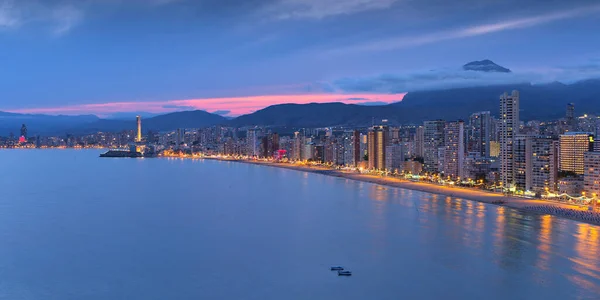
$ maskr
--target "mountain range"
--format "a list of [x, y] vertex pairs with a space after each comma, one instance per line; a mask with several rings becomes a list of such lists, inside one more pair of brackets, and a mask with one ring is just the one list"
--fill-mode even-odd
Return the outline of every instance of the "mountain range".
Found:
[[[564, 117], [567, 103], [574, 103], [577, 114], [600, 114], [600, 79], [591, 79], [570, 84], [556, 82], [545, 84], [520, 83], [425, 91], [409, 92], [402, 101], [386, 105], [367, 106], [363, 105], [338, 103], [284, 104], [274, 105], [233, 119], [199, 110], [178, 112], [144, 118], [143, 123], [144, 130], [163, 131], [179, 128], [200, 128], [219, 124], [238, 127], [257, 126], [287, 127], [292, 128], [307, 127], [352, 126], [363, 127], [386, 118], [390, 124], [421, 124], [423, 120], [439, 119], [452, 120], [467, 119], [472, 112], [489, 111], [494, 115], [498, 115], [500, 94], [514, 90], [520, 91], [520, 114], [522, 120], [549, 120]], [[27, 124], [30, 134], [53, 135], [61, 135], [66, 133], [81, 134], [103, 131], [118, 131], [135, 128], [135, 120], [103, 119], [93, 115], [69, 116], [56, 116], [0, 112], [0, 136], [7, 135], [11, 132], [18, 133], [22, 124]], [[511, 71], [488, 60], [467, 63], [463, 68], [481, 72], [509, 72]]]

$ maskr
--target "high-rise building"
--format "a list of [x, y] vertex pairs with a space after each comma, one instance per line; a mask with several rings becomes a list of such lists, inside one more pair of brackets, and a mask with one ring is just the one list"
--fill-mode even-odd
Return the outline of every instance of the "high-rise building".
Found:
[[498, 142], [499, 144], [499, 120], [495, 119], [492, 115], [490, 118], [490, 142]]
[[315, 148], [313, 143], [309, 142], [308, 143], [304, 145], [304, 149], [302, 153], [302, 159], [305, 160], [312, 160], [314, 157]]
[[415, 137], [414, 142], [415, 140], [415, 149], [414, 156], [419, 157], [423, 158], [424, 156], [424, 147], [425, 135], [425, 131], [423, 126], [420, 126], [416, 128]]
[[136, 116], [137, 126], [137, 132], [135, 142], [141, 142], [142, 140], [142, 129], [141, 116]]
[[348, 137], [344, 136], [343, 136], [338, 139], [336, 139], [336, 141], [334, 149], [334, 164], [342, 166], [343, 165], [351, 164], [351, 161], [348, 163], [346, 159], [347, 157], [347, 153], [351, 151], [347, 151], [347, 146], [346, 148], [347, 143], [345, 142]]
[[387, 126], [375, 126], [368, 132], [368, 165], [369, 169], [382, 170], [386, 170], [385, 162], [386, 154], [385, 156], [386, 147], [388, 144], [389, 134], [389, 130]]
[[20, 136], [24, 138], [26, 140], [28, 137], [28, 132], [27, 128], [25, 124], [22, 124], [22, 126], [20, 130], [21, 134]]
[[353, 133], [351, 143], [352, 141], [353, 166], [354, 164], [355, 168], [362, 160], [361, 145], [360, 131], [354, 130]]
[[500, 111], [499, 130], [500, 152], [500, 160], [501, 164], [500, 171], [500, 182], [506, 187], [513, 186], [515, 182], [514, 173], [514, 152], [513, 144], [515, 136], [519, 133], [520, 120], [519, 119], [519, 92], [515, 90], [511, 94], [505, 93], [500, 96]]
[[537, 192], [541, 192], [553, 188], [551, 171], [552, 149], [553, 141], [550, 137], [527, 134], [519, 134], [515, 136], [513, 143], [513, 151], [514, 157], [513, 161], [514, 173], [514, 187], [519, 190]]
[[424, 121], [424, 141], [423, 145], [424, 159], [424, 170], [427, 172], [438, 172], [438, 163], [439, 165], [438, 154], [439, 149], [444, 143], [444, 135], [445, 121], [441, 120], [435, 120], [431, 121]]
[[398, 144], [394, 144], [386, 147], [386, 162], [385, 164], [388, 171], [392, 172], [396, 171], [400, 172], [403, 167], [404, 157], [404, 151], [402, 145]]
[[549, 190], [552, 191], [557, 191], [559, 178], [558, 179], [559, 171], [559, 163], [560, 151], [559, 146], [560, 144], [558, 140], [552, 140], [550, 145], [549, 158], [549, 177], [550, 175]]
[[322, 163], [325, 162], [324, 157], [324, 146], [322, 145], [318, 145], [314, 146], [314, 154], [313, 159], [318, 162]]
[[469, 123], [467, 135], [467, 152], [474, 152], [478, 153], [482, 157], [490, 157], [490, 143], [492, 135], [491, 130], [491, 117], [489, 111], [484, 111], [471, 114], [469, 119]]
[[274, 152], [280, 150], [280, 138], [278, 133], [274, 133], [270, 136], [271, 144], [271, 150], [270, 154], [273, 155]]
[[263, 136], [260, 149], [261, 151], [260, 156], [266, 158], [272, 158], [276, 151], [280, 149], [279, 144], [279, 135], [276, 133], [272, 133], [264, 136]]
[[445, 165], [445, 154], [446, 150], [442, 142], [442, 146], [438, 148], [437, 155], [438, 156], [437, 163], [437, 168], [436, 172], [441, 173], [445, 172], [444, 171]]
[[247, 155], [250, 156], [258, 156], [259, 152], [258, 145], [258, 140], [257, 131], [254, 129], [248, 129], [246, 137]]
[[559, 140], [560, 142], [560, 148], [559, 167], [561, 171], [569, 171], [580, 175], [584, 175], [584, 153], [586, 152], [593, 151], [594, 138], [592, 134], [581, 132], [568, 132], [560, 136]]
[[453, 122], [447, 122], [444, 131], [444, 144], [445, 148], [444, 157], [444, 175], [454, 178], [460, 177], [464, 178], [464, 157], [465, 153], [464, 144], [464, 122], [461, 120]]
[[396, 127], [394, 127], [390, 129], [390, 143], [397, 143], [400, 139], [400, 128]]
[[324, 145], [324, 161], [327, 163], [334, 163], [336, 160], [337, 144], [335, 140], [335, 139], [328, 138], [328, 139]]
[[529, 190], [531, 185], [532, 173], [532, 149], [531, 144], [533, 136], [521, 134], [516, 134], [513, 140], [513, 173], [514, 187], [520, 190]]
[[176, 131], [176, 146], [178, 149], [183, 142], [183, 137], [185, 133], [185, 131], [179, 128]]
[[584, 163], [585, 167], [584, 176], [584, 190], [586, 193], [587, 197], [596, 198], [600, 195], [600, 152], [586, 152], [584, 155]]
[[294, 160], [301, 160], [302, 158], [302, 151], [304, 147], [304, 139], [303, 135], [299, 132], [295, 132], [294, 135], [293, 145], [292, 158]]
[[532, 138], [531, 145], [531, 177], [530, 185], [527, 189], [537, 193], [541, 193], [547, 190], [552, 190], [554, 185], [552, 183], [552, 170], [551, 166], [552, 152], [552, 147], [554, 142], [551, 137], [543, 136], [537, 136]]

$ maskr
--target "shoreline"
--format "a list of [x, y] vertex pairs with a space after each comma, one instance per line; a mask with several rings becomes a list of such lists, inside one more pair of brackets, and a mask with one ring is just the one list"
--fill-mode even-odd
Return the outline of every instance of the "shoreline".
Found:
[[[212, 157], [203, 157], [203, 159], [251, 164], [307, 172], [375, 184], [391, 187], [399, 188], [428, 193], [459, 198], [467, 200], [511, 208], [534, 214], [544, 215], [548, 214], [557, 217], [594, 225], [600, 226], [600, 221], [594, 221], [557, 214], [547, 213], [541, 212], [533, 208], [553, 207], [559, 209], [565, 209], [586, 212], [587, 210], [577, 205], [536, 199], [528, 199], [503, 195], [503, 194], [458, 187], [450, 187], [437, 185], [429, 183], [414, 182], [403, 179], [364, 174], [353, 173], [321, 167], [307, 166], [302, 166], [290, 164], [238, 159], [227, 159]], [[503, 203], [495, 202], [497, 201], [503, 201]]]

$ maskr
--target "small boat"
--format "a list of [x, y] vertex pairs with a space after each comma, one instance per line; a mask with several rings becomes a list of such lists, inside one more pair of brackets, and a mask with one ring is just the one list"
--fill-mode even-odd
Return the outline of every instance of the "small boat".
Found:
[[331, 267], [330, 270], [333, 271], [343, 271], [344, 269], [343, 267], [339, 266], [333, 266], [335, 267]]
[[338, 276], [350, 276], [353, 274], [349, 271], [338, 271]]

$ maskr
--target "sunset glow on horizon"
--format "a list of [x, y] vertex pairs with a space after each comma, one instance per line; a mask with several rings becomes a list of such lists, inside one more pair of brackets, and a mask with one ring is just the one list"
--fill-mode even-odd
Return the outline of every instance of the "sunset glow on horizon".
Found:
[[406, 94], [305, 94], [301, 95], [273, 95], [238, 97], [206, 98], [179, 100], [132, 102], [116, 102], [74, 105], [68, 106], [15, 109], [6, 109], [2, 111], [17, 113], [61, 115], [71, 115], [94, 114], [100, 116], [107, 116], [117, 113], [136, 112], [159, 113], [165, 113], [188, 110], [200, 110], [230, 116], [237, 116], [251, 113], [272, 105], [283, 104], [299, 104], [339, 102], [349, 104], [366, 104], [391, 103], [401, 101]]

